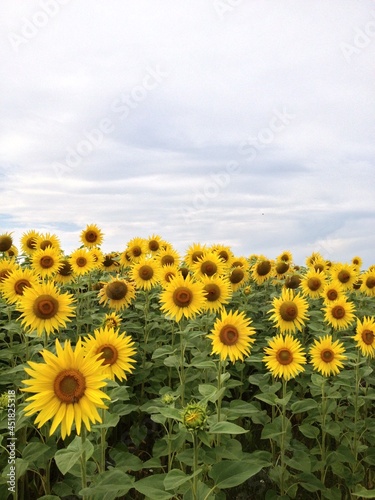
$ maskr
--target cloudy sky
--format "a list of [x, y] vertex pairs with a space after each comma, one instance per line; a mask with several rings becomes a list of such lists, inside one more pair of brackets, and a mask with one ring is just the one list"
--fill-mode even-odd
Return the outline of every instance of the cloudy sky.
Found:
[[88, 223], [96, 223], [105, 233], [104, 251], [123, 250], [130, 239], [159, 234], [183, 253], [193, 242], [229, 244], [237, 255], [261, 253], [273, 258], [288, 248], [300, 264], [315, 250], [332, 260], [348, 261], [357, 254], [363, 257], [365, 267], [375, 263], [374, 77], [375, 61], [375, 1], [366, 0], [96, 0], [2, 0], [0, 8], [1, 55], [2, 75], [0, 81], [0, 233], [12, 231], [16, 242], [29, 229], [58, 234], [67, 253], [79, 246], [79, 234]]

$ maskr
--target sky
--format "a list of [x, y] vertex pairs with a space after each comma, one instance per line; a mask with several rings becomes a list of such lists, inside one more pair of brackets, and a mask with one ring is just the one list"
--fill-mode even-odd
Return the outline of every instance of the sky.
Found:
[[285, 250], [291, 251], [296, 262], [301, 264], [314, 251], [333, 261], [349, 262], [355, 254], [362, 257], [365, 267], [375, 264], [375, 145], [374, 136], [375, 1], [369, 0], [77, 0], [2, 0], [0, 7], [0, 52], [2, 71], [0, 82], [0, 233], [11, 232], [17, 246], [23, 233], [31, 229], [57, 234], [67, 254], [80, 246], [79, 234], [89, 224], [97, 224], [104, 233], [103, 251], [123, 251], [130, 239], [158, 234], [183, 254], [192, 243], [229, 245], [237, 257], [260, 253], [272, 259]]

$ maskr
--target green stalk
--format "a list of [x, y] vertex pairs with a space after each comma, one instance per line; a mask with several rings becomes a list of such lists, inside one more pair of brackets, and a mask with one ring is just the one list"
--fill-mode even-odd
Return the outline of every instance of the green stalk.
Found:
[[[106, 461], [105, 457], [106, 451], [106, 429], [105, 427], [101, 427], [100, 432], [100, 472], [104, 472], [106, 468]], [[101, 412], [102, 424], [103, 426], [105, 414], [105, 409], [101, 408], [100, 411]]]
[[[286, 448], [285, 443], [287, 422], [286, 411], [286, 404], [284, 401], [282, 404], [282, 410], [281, 417], [282, 415], [281, 426], [282, 426], [280, 440], [280, 463], [281, 467], [280, 490], [280, 495], [283, 496], [286, 494], [285, 485], [285, 471], [286, 467], [285, 462], [285, 450]], [[286, 394], [287, 382], [283, 377], [282, 388], [282, 397], [285, 402]]]
[[199, 444], [198, 436], [196, 431], [192, 431], [193, 439], [194, 456], [193, 471], [194, 475], [193, 480], [193, 487], [192, 491], [194, 500], [198, 500], [197, 492], [198, 482], [198, 474], [196, 474], [198, 467]]
[[321, 460], [322, 464], [321, 469], [321, 480], [323, 484], [325, 484], [326, 470], [326, 432], [325, 430], [327, 414], [327, 400], [325, 392], [325, 383], [326, 381], [324, 377], [321, 388], [322, 392], [322, 403], [321, 407], [322, 419], [322, 426], [321, 431], [322, 429], [321, 446]]
[[[86, 453], [83, 448], [86, 440], [86, 429], [83, 425], [81, 433], [82, 439], [82, 449], [83, 449], [82, 454], [80, 459], [81, 471], [81, 481], [82, 489], [83, 489], [87, 487], [87, 483], [86, 462]], [[87, 498], [84, 494], [83, 496], [83, 500], [86, 500]]]

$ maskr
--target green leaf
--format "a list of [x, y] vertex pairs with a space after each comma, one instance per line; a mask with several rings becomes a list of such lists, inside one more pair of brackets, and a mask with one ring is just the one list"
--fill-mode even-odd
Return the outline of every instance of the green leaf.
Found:
[[111, 495], [111, 498], [117, 498], [124, 495], [132, 488], [133, 488], [134, 478], [122, 471], [113, 469], [104, 472], [98, 475], [93, 483], [90, 487], [82, 489], [79, 493], [83, 496], [88, 496], [99, 495], [95, 498], [106, 498], [108, 494], [114, 494], [115, 496]]
[[229, 422], [225, 421], [223, 422], [217, 422], [210, 426], [209, 433], [222, 434], [241, 434], [249, 432], [249, 431], [244, 429], [236, 424]]
[[267, 392], [268, 393], [264, 393], [255, 395], [256, 398], [266, 403], [272, 405], [270, 406], [275, 406], [276, 404], [276, 400], [278, 399], [276, 394]]
[[42, 455], [49, 451], [50, 447], [47, 445], [43, 443], [39, 442], [30, 442], [24, 449], [22, 454], [22, 458], [30, 462], [34, 462], [36, 460]]
[[214, 464], [209, 472], [209, 476], [214, 480], [216, 487], [222, 489], [235, 487], [241, 484], [256, 474], [262, 469], [262, 465], [245, 463], [238, 461], [221, 461], [221, 462]]
[[368, 490], [364, 488], [361, 488], [354, 492], [352, 492], [353, 497], [354, 496], [357, 496], [363, 498], [375, 498], [375, 489], [369, 490]]
[[312, 438], [313, 439], [318, 437], [320, 432], [319, 428], [313, 426], [309, 424], [303, 424], [299, 426], [300, 433], [301, 432], [305, 437], [310, 438]]
[[164, 481], [166, 474], [158, 474], [156, 475], [150, 476], [140, 480], [134, 483], [133, 486], [136, 490], [144, 495], [147, 499], [154, 500], [156, 499], [161, 500], [167, 500], [173, 497], [175, 495], [172, 493], [165, 492]]
[[66, 449], [58, 450], [55, 454], [54, 458], [57, 466], [62, 474], [66, 474], [80, 459], [83, 453], [86, 452], [86, 461], [90, 458], [94, 451], [94, 447], [90, 441], [86, 440], [82, 446], [82, 440], [80, 436], [76, 436]]
[[291, 405], [291, 409], [293, 413], [299, 413], [306, 412], [313, 409], [317, 408], [318, 404], [316, 400], [309, 398], [296, 402]]
[[201, 472], [201, 469], [198, 469], [194, 474], [190, 475], [185, 474], [184, 472], [179, 469], [171, 469], [167, 474], [164, 480], [164, 486], [166, 490], [172, 490], [176, 491], [179, 487]]

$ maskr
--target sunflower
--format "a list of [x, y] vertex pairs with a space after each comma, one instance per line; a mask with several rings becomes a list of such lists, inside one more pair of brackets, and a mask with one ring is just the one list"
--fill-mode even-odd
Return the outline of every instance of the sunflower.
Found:
[[370, 358], [375, 358], [375, 317], [364, 317], [362, 321], [357, 319], [356, 333], [354, 337], [353, 336], [354, 340], [361, 351], [363, 356], [366, 356]]
[[239, 267], [234, 267], [229, 270], [228, 277], [233, 292], [234, 292], [241, 288], [248, 282], [249, 278], [249, 270]]
[[286, 381], [297, 376], [301, 372], [305, 370], [303, 365], [306, 364], [306, 357], [300, 342], [292, 336], [287, 334], [286, 336], [278, 335], [268, 342], [268, 347], [264, 348], [266, 354], [263, 358], [263, 361], [266, 365], [267, 369], [271, 372], [274, 377], [279, 377], [285, 379]]
[[9, 250], [8, 249], [5, 253], [6, 256], [11, 258], [15, 258], [17, 257], [19, 253], [18, 248], [14, 245], [12, 245]]
[[220, 259], [225, 263], [227, 267], [231, 267], [235, 258], [233, 253], [230, 247], [220, 244], [215, 244], [217, 245], [212, 245], [209, 250], [217, 254]]
[[9, 274], [0, 284], [0, 289], [2, 294], [5, 299], [9, 304], [13, 304], [17, 302], [23, 294], [26, 288], [33, 287], [39, 283], [38, 276], [30, 269], [25, 268], [25, 269], [20, 268], [12, 271]]
[[189, 274], [186, 277], [180, 276], [173, 278], [161, 293], [160, 298], [161, 306], [160, 310], [165, 314], [179, 322], [183, 316], [189, 319], [195, 317], [205, 306], [205, 294], [202, 282], [195, 282]]
[[134, 368], [135, 361], [132, 357], [135, 353], [134, 343], [130, 337], [125, 332], [120, 334], [112, 328], [105, 327], [94, 330], [94, 336], [89, 334], [84, 340], [84, 347], [87, 354], [99, 354], [98, 360], [103, 362], [102, 367], [108, 379], [113, 380], [116, 378], [121, 381], [127, 378], [125, 373], [131, 373]]
[[307, 272], [301, 279], [301, 286], [303, 295], [310, 297], [314, 299], [320, 297], [325, 284], [326, 284], [327, 278], [324, 272], [318, 271], [317, 272], [314, 268], [310, 268]]
[[158, 284], [158, 275], [159, 267], [158, 263], [155, 259], [151, 258], [141, 258], [138, 262], [133, 264], [130, 270], [130, 276], [133, 281], [138, 289], [149, 290], [153, 287]]
[[90, 432], [91, 423], [103, 422], [97, 410], [99, 408], [107, 408], [102, 401], [110, 397], [99, 389], [106, 386], [105, 380], [106, 376], [102, 368], [102, 361], [97, 357], [89, 356], [85, 357], [82, 343], [78, 342], [74, 350], [71, 346], [70, 341], [66, 340], [63, 346], [56, 339], [56, 355], [46, 350], [41, 351], [45, 363], [28, 362], [30, 368], [26, 366], [25, 371], [32, 378], [22, 381], [27, 387], [21, 390], [25, 392], [34, 393], [25, 400], [30, 403], [24, 409], [25, 416], [30, 416], [38, 412], [35, 422], [40, 429], [48, 420], [53, 419], [50, 431], [51, 436], [61, 424], [61, 435], [63, 439], [71, 434], [73, 423], [75, 424], [76, 432], [80, 435], [82, 422]]
[[285, 280], [284, 287], [284, 288], [292, 290], [294, 290], [300, 287], [301, 281], [301, 276], [297, 273], [293, 271], [291, 274], [287, 275]]
[[217, 311], [221, 309], [223, 305], [228, 303], [232, 295], [232, 291], [231, 286], [229, 280], [225, 277], [219, 276], [209, 277], [205, 276], [200, 279], [203, 285], [206, 301], [205, 309], [209, 311]]
[[113, 313], [106, 314], [104, 319], [102, 323], [102, 327], [105, 328], [109, 328], [118, 329], [122, 321], [122, 318], [118, 315], [116, 313], [112, 312]]
[[16, 262], [14, 258], [6, 258], [0, 260], [0, 283], [1, 283], [9, 276], [12, 271], [14, 271], [20, 267]]
[[75, 275], [83, 275], [88, 273], [93, 270], [96, 266], [96, 262], [93, 255], [89, 249], [85, 248], [80, 248], [71, 253], [69, 258], [69, 262], [72, 268]]
[[13, 244], [13, 240], [12, 235], [11, 233], [3, 233], [5, 234], [0, 234], [0, 252], [6, 252], [11, 248]]
[[203, 255], [207, 250], [206, 246], [198, 243], [193, 243], [193, 244], [189, 246], [187, 250], [185, 255], [184, 260], [188, 268], [192, 268], [190, 267], [197, 262], [199, 258], [201, 258]]
[[351, 325], [355, 318], [354, 313], [354, 304], [342, 297], [334, 301], [326, 303], [324, 310], [324, 320], [328, 323], [335, 329], [339, 330], [344, 329]]
[[282, 260], [277, 260], [275, 264], [275, 273], [277, 278], [280, 279], [284, 278], [287, 272], [289, 271], [290, 267], [290, 263]]
[[30, 230], [22, 234], [20, 242], [21, 246], [21, 249], [24, 254], [31, 255], [36, 249], [36, 241], [37, 239], [40, 235], [41, 234], [34, 230]]
[[55, 235], [50, 233], [46, 233], [44, 234], [40, 234], [36, 237], [35, 242], [35, 246], [37, 251], [39, 249], [43, 250], [48, 249], [46, 248], [51, 247], [61, 252], [61, 244], [59, 238]]
[[314, 343], [310, 348], [309, 353], [311, 357], [311, 363], [314, 369], [319, 372], [324, 376], [328, 376], [338, 374], [343, 365], [342, 361], [348, 358], [344, 355], [345, 349], [342, 343], [337, 340], [334, 343], [331, 335], [327, 335], [319, 339], [315, 339]]
[[227, 312], [222, 308], [221, 317], [216, 319], [211, 333], [207, 336], [212, 342], [212, 354], [218, 354], [221, 360], [229, 359], [233, 363], [237, 360], [243, 361], [245, 356], [250, 354], [251, 345], [256, 340], [252, 337], [255, 333], [255, 329], [250, 326], [251, 320], [245, 316], [245, 312], [233, 311]]
[[129, 305], [135, 297], [136, 293], [134, 284], [128, 280], [122, 279], [118, 277], [114, 277], [101, 288], [98, 295], [99, 299], [99, 304], [105, 304], [110, 308], [119, 311], [129, 306]]
[[23, 326], [27, 328], [31, 332], [36, 330], [38, 335], [42, 335], [44, 330], [49, 335], [53, 330], [58, 330], [61, 326], [65, 327], [67, 322], [74, 316], [73, 296], [67, 293], [60, 293], [54, 283], [50, 282], [45, 282], [31, 287], [25, 288], [21, 297], [17, 305], [17, 309], [22, 313], [20, 317]]
[[91, 247], [90, 249], [90, 253], [92, 256], [94, 260], [94, 268], [100, 268], [101, 266], [102, 261], [104, 260], [104, 256], [101, 250], [97, 247]]
[[160, 284], [164, 287], [175, 277], [177, 276], [181, 276], [181, 271], [179, 267], [175, 265], [165, 265], [167, 266], [160, 267], [158, 271], [157, 279]]
[[333, 280], [332, 282], [326, 283], [321, 291], [321, 298], [322, 296], [324, 302], [327, 303], [334, 301], [340, 298], [345, 298], [345, 292], [343, 287], [341, 283], [337, 280]]
[[96, 247], [100, 246], [103, 241], [103, 233], [99, 227], [95, 224], [88, 224], [85, 229], [81, 231], [80, 236], [80, 240], [84, 246], [89, 248]]
[[286, 250], [287, 251], [284, 251], [279, 255], [276, 257], [276, 263], [283, 262], [290, 265], [292, 263], [293, 259], [292, 253], [290, 251]]
[[323, 258], [318, 258], [314, 260], [310, 266], [306, 266], [309, 268], [307, 269], [313, 269], [318, 272], [326, 272], [330, 269], [331, 265], [330, 263]]
[[307, 300], [298, 293], [294, 294], [292, 290], [284, 288], [282, 291], [281, 297], [273, 299], [273, 308], [268, 312], [273, 314], [270, 318], [280, 330], [283, 333], [295, 333], [296, 330], [301, 331], [308, 316], [307, 314], [308, 306]]
[[57, 271], [53, 278], [55, 282], [63, 284], [67, 284], [73, 281], [74, 277], [74, 274], [72, 266], [69, 260], [69, 258], [62, 258], [61, 263], [61, 265]]
[[361, 275], [361, 280], [362, 282], [360, 288], [359, 287], [360, 292], [364, 293], [366, 296], [373, 297], [375, 296], [375, 270], [368, 270]]
[[35, 271], [38, 274], [43, 278], [48, 277], [55, 275], [61, 266], [61, 256], [60, 249], [56, 249], [55, 247], [49, 246], [44, 249], [39, 249], [35, 250], [31, 257], [31, 266]]
[[305, 262], [307, 267], [312, 267], [316, 261], [325, 261], [324, 257], [318, 252], [312, 252], [312, 254], [307, 257], [306, 258]]
[[330, 269], [330, 273], [332, 280], [339, 280], [345, 290], [349, 290], [352, 289], [353, 284], [357, 281], [358, 277], [358, 271], [353, 264], [345, 264], [337, 263]]
[[270, 260], [263, 256], [260, 256], [257, 260], [252, 267], [251, 275], [253, 280], [259, 285], [261, 285], [268, 279], [272, 276], [274, 268], [274, 263]]
[[161, 236], [153, 234], [153, 235], [149, 237], [146, 239], [147, 253], [149, 253], [152, 255], [154, 255], [159, 252], [163, 248], [166, 243], [164, 240], [162, 240]]
[[158, 263], [162, 266], [171, 265], [179, 265], [181, 261], [181, 258], [178, 252], [174, 249], [170, 247], [168, 249], [164, 249], [160, 250], [157, 254], [153, 256]]
[[351, 261], [351, 262], [355, 267], [355, 268], [359, 270], [362, 266], [363, 265], [363, 261], [361, 257], [358, 256], [354, 256]]
[[231, 262], [230, 268], [232, 269], [239, 268], [244, 269], [242, 270], [247, 271], [250, 269], [250, 265], [248, 259], [245, 258], [247, 257], [239, 256], [237, 257], [233, 257], [233, 259]]
[[147, 242], [148, 241], [143, 238], [137, 237], [135, 237], [127, 243], [127, 246], [125, 250], [128, 254], [131, 261], [132, 262], [138, 262], [140, 259], [145, 257], [147, 253], [148, 248], [147, 247]]
[[197, 258], [196, 262], [191, 265], [191, 268], [196, 278], [200, 278], [204, 276], [211, 277], [215, 275], [218, 276], [222, 275], [226, 271], [227, 267], [222, 259], [214, 252], [209, 251], [204, 253], [201, 257]]
[[104, 254], [102, 255], [102, 259], [99, 264], [98, 268], [104, 271], [110, 272], [113, 271], [118, 270], [120, 266], [119, 258], [119, 254], [116, 252], [109, 252], [111, 253]]

